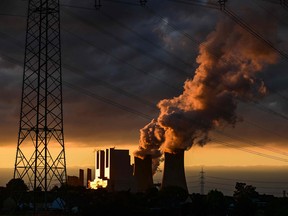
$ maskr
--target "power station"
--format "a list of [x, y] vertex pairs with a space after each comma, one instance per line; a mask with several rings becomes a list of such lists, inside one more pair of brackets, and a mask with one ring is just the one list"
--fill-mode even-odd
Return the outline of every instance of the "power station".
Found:
[[[93, 189], [106, 188], [110, 191], [120, 191], [127, 190], [135, 192], [144, 192], [154, 187], [152, 169], [152, 159], [151, 155], [146, 155], [144, 158], [134, 157], [134, 164], [130, 165], [130, 159], [129, 150], [121, 150], [113, 148], [95, 151], [95, 180], [90, 182], [89, 187]], [[168, 187], [177, 187], [188, 191], [185, 174], [184, 165], [184, 150], [179, 150], [175, 153], [164, 153], [165, 158], [163, 175], [161, 189]]]
[[[55, 186], [60, 186], [67, 182], [66, 163], [64, 141], [62, 91], [61, 48], [60, 33], [60, 11], [59, 0], [29, 0], [26, 35], [24, 67], [19, 130], [14, 172], [14, 178], [18, 178], [22, 179], [27, 183], [30, 190], [46, 192]], [[90, 187], [106, 186], [110, 191], [119, 190], [125, 190], [131, 188], [137, 188], [136, 191], [144, 191], [153, 186], [152, 169], [152, 157], [148, 155], [143, 158], [135, 158], [134, 168], [130, 163], [129, 150], [117, 150], [111, 147], [110, 149], [95, 151], [95, 180], [92, 182], [92, 172], [87, 171], [87, 182], [90, 181]], [[162, 183], [162, 187], [171, 186], [179, 186], [186, 190], [187, 188], [184, 170], [184, 151], [173, 155], [165, 153], [165, 159], [164, 174]], [[84, 185], [84, 170], [80, 170], [79, 177], [79, 185]], [[140, 1], [144, 6], [147, 1]], [[69, 181], [74, 181], [72, 177]]]

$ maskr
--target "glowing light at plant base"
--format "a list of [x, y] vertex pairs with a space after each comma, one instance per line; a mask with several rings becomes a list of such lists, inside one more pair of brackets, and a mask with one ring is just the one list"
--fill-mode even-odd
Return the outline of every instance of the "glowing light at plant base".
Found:
[[108, 184], [108, 180], [104, 180], [99, 178], [95, 178], [97, 179], [94, 179], [94, 181], [89, 182], [89, 188], [92, 189], [106, 188]]

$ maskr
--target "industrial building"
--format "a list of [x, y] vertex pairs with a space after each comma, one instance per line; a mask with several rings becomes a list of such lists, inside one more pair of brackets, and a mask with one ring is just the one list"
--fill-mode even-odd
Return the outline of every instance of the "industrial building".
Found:
[[[90, 182], [89, 187], [93, 189], [106, 188], [110, 191], [118, 191], [129, 190], [135, 192], [144, 192], [148, 189], [154, 187], [152, 169], [152, 159], [151, 155], [146, 155], [144, 158], [134, 157], [134, 164], [131, 165], [129, 150], [121, 150], [113, 148], [95, 151], [95, 180]], [[178, 150], [173, 153], [164, 152], [165, 161], [161, 187], [162, 188], [173, 186], [180, 187], [187, 191], [188, 191], [187, 186], [184, 167], [184, 150]]]
[[92, 170], [89, 168], [87, 168], [87, 174], [86, 187], [89, 188], [90, 183], [92, 180]]
[[80, 185], [80, 187], [84, 185], [81, 184], [81, 181], [79, 177], [75, 176], [67, 176], [67, 185], [75, 187], [79, 187]]
[[92, 182], [90, 182], [90, 188], [99, 188], [104, 187], [111, 191], [132, 190], [134, 186], [133, 175], [133, 167], [130, 160], [129, 150], [121, 150], [113, 148], [111, 148], [104, 150], [99, 150], [95, 151], [95, 180]]
[[86, 187], [88, 188], [89, 186], [89, 184], [92, 178], [92, 170], [89, 168], [87, 168], [87, 178], [85, 183], [84, 175], [84, 171], [83, 169], [79, 169], [79, 176], [69, 176], [68, 174], [67, 179], [67, 185], [72, 186], [79, 187], [77, 186]]

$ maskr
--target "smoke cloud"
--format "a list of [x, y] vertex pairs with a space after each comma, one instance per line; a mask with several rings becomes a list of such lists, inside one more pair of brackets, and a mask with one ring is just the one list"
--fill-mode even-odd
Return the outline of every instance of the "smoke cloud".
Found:
[[160, 163], [160, 158], [162, 154], [160, 151], [160, 148], [163, 143], [165, 139], [165, 132], [163, 128], [158, 124], [157, 120], [153, 119], [150, 123], [147, 124], [144, 128], [140, 129], [140, 133], [139, 148], [134, 152], [134, 156], [144, 159], [146, 155], [151, 155], [152, 159], [152, 170], [153, 174], [155, 174]]
[[[140, 145], [134, 156], [142, 157], [150, 153], [155, 160], [154, 166], [159, 165], [159, 159], [163, 152], [176, 153], [180, 150], [189, 150], [195, 143], [202, 146], [210, 141], [209, 132], [217, 127], [234, 126], [239, 119], [236, 113], [237, 105], [237, 101], [247, 102], [262, 98], [267, 93], [267, 89], [262, 80], [256, 75], [268, 65], [276, 63], [278, 59], [278, 55], [271, 49], [248, 33], [235, 23], [230, 20], [223, 20], [217, 24], [215, 31], [208, 35], [205, 42], [200, 45], [197, 59], [198, 67], [195, 72], [193, 79], [187, 79], [184, 84], [184, 89], [182, 94], [174, 98], [161, 100], [157, 105], [160, 110], [159, 116], [156, 121], [154, 119], [140, 131]], [[274, 24], [267, 20], [267, 29], [263, 23], [263, 19], [258, 26], [261, 32], [270, 39], [275, 35], [276, 29]]]
[[[271, 48], [267, 47], [244, 30], [230, 21], [226, 20], [218, 24], [215, 31], [209, 34], [206, 41], [200, 45], [200, 53], [196, 60], [199, 66], [196, 70], [194, 78], [186, 80], [183, 93], [177, 97], [162, 100], [157, 104], [160, 110], [160, 114], [158, 120], [159, 125], [165, 129], [165, 141], [161, 147], [162, 151], [173, 153], [178, 149], [189, 150], [193, 144], [205, 145], [209, 140], [209, 131], [218, 127], [228, 125], [234, 125], [238, 119], [236, 114], [237, 100], [248, 102], [255, 99], [260, 98], [266, 94], [267, 90], [262, 80], [257, 77], [257, 73], [261, 71], [266, 65], [276, 63], [278, 57]], [[271, 35], [271, 29], [266, 29], [266, 34]]]
[[160, 147], [164, 141], [165, 137], [164, 136], [165, 132], [163, 128], [159, 126], [158, 122], [154, 119], [149, 123], [144, 128], [140, 129], [140, 133], [139, 148], [134, 153], [134, 155], [140, 158], [144, 158], [147, 154], [152, 156], [152, 158], [159, 157], [161, 156]]

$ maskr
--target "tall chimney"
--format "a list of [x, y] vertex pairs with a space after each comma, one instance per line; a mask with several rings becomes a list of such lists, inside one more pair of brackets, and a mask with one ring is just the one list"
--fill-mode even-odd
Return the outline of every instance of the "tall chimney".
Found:
[[92, 170], [89, 168], [87, 168], [87, 181], [86, 179], [87, 183], [87, 187], [88, 189], [90, 185], [89, 184], [90, 181], [92, 181]]
[[165, 159], [164, 164], [164, 168], [162, 181], [162, 185], [161, 187], [163, 188], [171, 186], [176, 186], [182, 188], [187, 191], [188, 191], [185, 174], [184, 165], [184, 150], [180, 149], [174, 152], [176, 153], [171, 153], [165, 152], [164, 155]]
[[138, 192], [144, 192], [148, 189], [153, 187], [152, 167], [152, 159], [151, 155], [146, 155], [144, 159], [138, 158], [139, 157], [134, 157], [134, 176], [136, 183], [136, 187]]
[[79, 177], [80, 185], [83, 186], [84, 186], [84, 170], [83, 169], [79, 169]]

